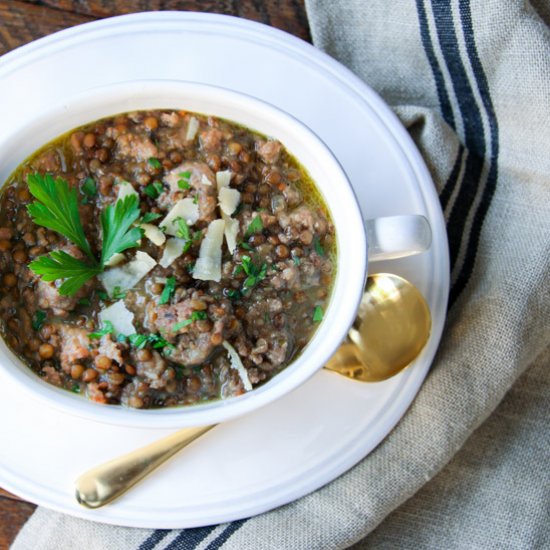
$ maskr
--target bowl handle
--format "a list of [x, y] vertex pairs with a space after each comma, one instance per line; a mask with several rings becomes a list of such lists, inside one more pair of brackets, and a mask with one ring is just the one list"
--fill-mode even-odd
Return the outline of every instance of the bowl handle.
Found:
[[368, 258], [369, 262], [373, 261], [395, 259], [418, 254], [429, 249], [432, 239], [432, 233], [428, 220], [422, 215], [411, 214], [383, 217], [366, 220], [366, 227], [368, 247]]

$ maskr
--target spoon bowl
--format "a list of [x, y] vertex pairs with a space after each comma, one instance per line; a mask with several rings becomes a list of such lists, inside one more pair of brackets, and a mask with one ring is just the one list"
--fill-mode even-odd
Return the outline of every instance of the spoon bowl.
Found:
[[413, 284], [401, 277], [389, 274], [377, 274], [368, 277], [365, 291], [355, 321], [344, 342], [324, 367], [353, 379], [365, 382], [376, 382], [385, 380], [395, 375], [412, 363], [420, 353], [429, 338], [431, 330], [431, 317], [429, 308], [423, 296]]

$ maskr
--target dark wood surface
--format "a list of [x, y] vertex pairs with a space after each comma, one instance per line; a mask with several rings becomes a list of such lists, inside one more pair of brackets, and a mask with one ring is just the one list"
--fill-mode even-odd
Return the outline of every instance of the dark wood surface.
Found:
[[[303, 0], [0, 0], [0, 55], [38, 38], [68, 27], [111, 16], [146, 11], [162, 10], [195, 11], [226, 14], [262, 22], [291, 33], [301, 38], [310, 41], [310, 35]], [[7, 550], [22, 526], [35, 509], [34, 505], [22, 500], [0, 488], [0, 550]]]

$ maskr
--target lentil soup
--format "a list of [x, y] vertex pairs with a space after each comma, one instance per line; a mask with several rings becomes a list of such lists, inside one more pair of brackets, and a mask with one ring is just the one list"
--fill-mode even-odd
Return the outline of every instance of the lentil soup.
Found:
[[2, 334], [9, 346], [35, 373], [51, 384], [84, 395], [95, 402], [147, 408], [188, 405], [240, 395], [266, 382], [291, 363], [306, 346], [323, 317], [335, 273], [335, 233], [328, 209], [304, 169], [280, 143], [227, 120], [182, 111], [154, 110], [122, 114], [78, 128], [48, 144], [23, 163], [7, 181], [0, 198], [0, 318]]

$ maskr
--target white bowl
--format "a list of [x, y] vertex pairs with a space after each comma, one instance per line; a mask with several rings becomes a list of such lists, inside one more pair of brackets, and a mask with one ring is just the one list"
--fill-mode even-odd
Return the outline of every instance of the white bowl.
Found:
[[73, 97], [50, 109], [28, 126], [13, 129], [5, 147], [0, 153], [0, 183], [5, 182], [13, 170], [37, 149], [67, 131], [104, 117], [135, 110], [158, 109], [180, 109], [225, 118], [279, 140], [301, 163], [315, 182], [329, 209], [336, 229], [337, 253], [336, 275], [330, 300], [323, 319], [312, 339], [297, 359], [267, 383], [241, 396], [199, 405], [149, 410], [130, 409], [117, 405], [101, 405], [46, 383], [35, 374], [0, 339], [0, 371], [15, 381], [22, 390], [30, 393], [45, 405], [59, 408], [69, 414], [81, 416], [95, 421], [132, 427], [167, 428], [214, 424], [251, 412], [293, 390], [323, 366], [344, 338], [354, 319], [363, 290], [367, 269], [367, 246], [364, 223], [353, 191], [345, 173], [327, 146], [304, 124], [274, 106], [247, 95], [222, 88], [189, 82], [162, 80], [148, 80], [121, 83], [96, 88]]

